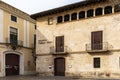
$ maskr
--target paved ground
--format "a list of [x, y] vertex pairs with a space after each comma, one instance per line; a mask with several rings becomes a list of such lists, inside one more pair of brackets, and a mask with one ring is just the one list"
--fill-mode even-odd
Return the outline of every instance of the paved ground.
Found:
[[101, 78], [94, 79], [88, 78], [74, 78], [62, 77], [58, 76], [54, 77], [45, 77], [31, 76], [8, 76], [10, 77], [6, 77], [0, 78], [0, 80], [120, 80], [120, 79], [101, 79], [103, 78], [99, 79]]

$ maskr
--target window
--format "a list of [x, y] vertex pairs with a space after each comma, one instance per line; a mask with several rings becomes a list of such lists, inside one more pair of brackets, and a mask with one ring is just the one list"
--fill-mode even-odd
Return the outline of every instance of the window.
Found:
[[48, 18], [48, 25], [52, 25], [53, 23], [53, 18]]
[[91, 9], [87, 11], [87, 17], [93, 17], [93, 9]]
[[36, 49], [36, 33], [34, 36], [34, 49]]
[[116, 9], [113, 11], [117, 12], [120, 12], [120, 4], [116, 4], [114, 9]]
[[10, 27], [10, 43], [13, 44], [17, 45], [18, 43], [18, 38], [17, 40], [18, 36], [18, 30], [16, 28]]
[[94, 31], [96, 32], [92, 32], [91, 35], [91, 50], [103, 50], [103, 31]]
[[57, 36], [55, 40], [56, 40], [56, 44], [55, 42], [56, 47], [54, 48], [56, 48], [56, 52], [64, 52], [64, 36]]
[[102, 8], [97, 8], [95, 14], [97, 16], [103, 15], [102, 14]]
[[62, 16], [58, 16], [57, 19], [57, 23], [62, 23]]
[[71, 18], [71, 20], [77, 20], [77, 13], [72, 13]]
[[112, 13], [112, 7], [110, 6], [106, 6], [108, 7], [105, 7], [104, 13], [107, 14], [108, 14]]
[[98, 57], [96, 58], [94, 58], [94, 68], [100, 68], [100, 58]]
[[65, 22], [69, 21], [70, 17], [70, 15], [68, 14], [64, 16], [64, 22]]
[[35, 31], [37, 27], [35, 24], [34, 28], [35, 26]]
[[79, 19], [85, 18], [85, 11], [81, 11], [79, 14]]
[[17, 17], [16, 17], [12, 15], [11, 16], [11, 21], [17, 22]]

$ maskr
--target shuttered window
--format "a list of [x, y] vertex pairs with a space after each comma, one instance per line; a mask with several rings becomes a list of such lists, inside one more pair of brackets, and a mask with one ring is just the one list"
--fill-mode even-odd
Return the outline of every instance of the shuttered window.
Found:
[[56, 52], [64, 52], [64, 36], [57, 36], [56, 39]]
[[91, 35], [91, 42], [92, 46], [91, 44], [92, 50], [102, 50], [103, 40], [102, 41], [103, 37], [103, 32], [101, 31], [94, 31], [96, 32], [92, 32]]

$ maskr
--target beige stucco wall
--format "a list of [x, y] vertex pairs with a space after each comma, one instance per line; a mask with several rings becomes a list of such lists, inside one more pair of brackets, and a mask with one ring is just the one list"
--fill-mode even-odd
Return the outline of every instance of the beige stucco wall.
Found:
[[[34, 38], [35, 30], [34, 28], [35, 24], [35, 20], [29, 17], [31, 16], [17, 9], [16, 8], [9, 5], [1, 1], [0, 2], [0, 21], [1, 27], [0, 25], [1, 30], [0, 31], [2, 36], [0, 38], [1, 42], [0, 40], [0, 77], [6, 76], [5, 73], [5, 54], [12, 53], [20, 55], [20, 65], [21, 63], [20, 68], [21, 66], [20, 71], [20, 73], [18, 74], [23, 75], [33, 74], [37, 73], [35, 71], [36, 68], [35, 67], [35, 61], [33, 57], [33, 50]], [[8, 46], [8, 42], [7, 38], [10, 38], [10, 27], [13, 27], [18, 29], [18, 40], [22, 41], [25, 41], [26, 43], [25, 45], [24, 42], [23, 43], [22, 47], [16, 46], [19, 47], [15, 50], [12, 50], [11, 45]], [[11, 15], [15, 16], [17, 18], [17, 22], [11, 21]]]

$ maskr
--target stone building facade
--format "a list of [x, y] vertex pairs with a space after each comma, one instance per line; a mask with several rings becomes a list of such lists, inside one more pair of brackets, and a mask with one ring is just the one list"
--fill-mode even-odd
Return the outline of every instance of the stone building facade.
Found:
[[120, 9], [120, 4], [119, 0], [86, 0], [88, 1], [84, 1], [72, 4], [57, 8], [42, 12], [31, 15], [31, 17], [37, 20], [36, 25], [37, 23], [36, 37], [37, 35], [36, 48], [36, 53], [37, 57], [36, 64], [36, 70], [40, 76], [64, 76], [85, 77], [120, 77], [120, 36], [119, 38], [120, 30], [120, 13], [119, 15]]
[[35, 20], [34, 20], [26, 13], [10, 5], [5, 3], [2, 1], [0, 1], [0, 77], [12, 75], [23, 75], [34, 74], [35, 72], [35, 64], [33, 56], [33, 46], [34, 42], [35, 26]]

